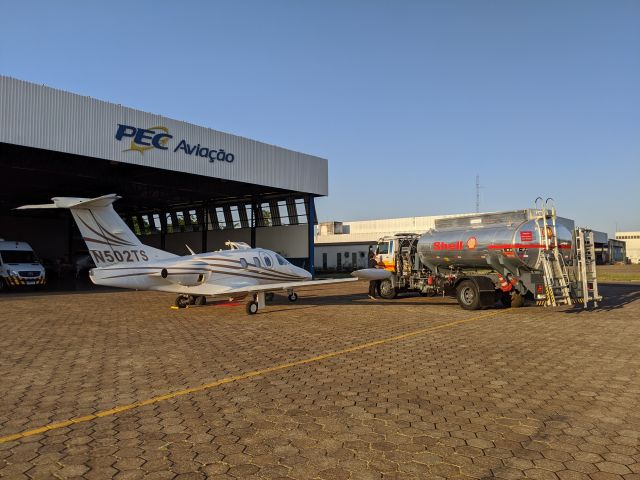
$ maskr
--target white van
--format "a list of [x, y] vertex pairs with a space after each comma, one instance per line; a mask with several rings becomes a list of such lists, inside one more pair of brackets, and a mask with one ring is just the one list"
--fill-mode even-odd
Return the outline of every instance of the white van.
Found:
[[19, 241], [6, 241], [0, 238], [0, 291], [9, 287], [13, 287], [37, 285], [43, 285], [46, 283], [45, 270], [32, 248], [28, 243]]

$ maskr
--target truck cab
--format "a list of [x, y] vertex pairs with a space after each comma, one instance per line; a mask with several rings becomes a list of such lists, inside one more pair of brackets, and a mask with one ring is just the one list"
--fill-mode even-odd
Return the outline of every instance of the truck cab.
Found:
[[375, 252], [375, 258], [378, 264], [378, 267], [396, 273], [399, 266], [399, 261], [405, 262], [409, 260], [413, 260], [415, 253], [415, 246], [420, 234], [412, 233], [400, 233], [395, 235], [382, 237], [378, 241]]
[[12, 287], [37, 286], [46, 284], [45, 270], [32, 248], [28, 243], [19, 241], [7, 241], [0, 239], [0, 290], [5, 290]]
[[379, 267], [394, 272], [395, 270], [395, 262], [393, 254], [394, 254], [396, 241], [394, 237], [389, 236], [379, 239], [375, 251], [375, 259]]

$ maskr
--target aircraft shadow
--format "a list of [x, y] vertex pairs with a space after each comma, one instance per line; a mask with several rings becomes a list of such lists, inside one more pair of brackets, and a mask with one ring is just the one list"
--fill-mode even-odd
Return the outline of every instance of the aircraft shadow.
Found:
[[[391, 300], [383, 299], [382, 298], [370, 299], [366, 293], [350, 294], [341, 294], [321, 295], [305, 296], [304, 293], [300, 293], [299, 300], [295, 303], [301, 303], [307, 305], [313, 304], [313, 306], [332, 305], [372, 305], [390, 307], [424, 305], [457, 305], [456, 300], [448, 297], [422, 297], [418, 295], [403, 295]], [[294, 305], [294, 303], [288, 301], [286, 296], [276, 295], [273, 301], [267, 302], [267, 306]]]

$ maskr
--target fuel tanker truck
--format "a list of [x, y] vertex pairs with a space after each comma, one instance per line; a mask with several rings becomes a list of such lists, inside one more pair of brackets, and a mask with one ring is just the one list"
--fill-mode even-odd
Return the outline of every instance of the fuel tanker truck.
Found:
[[585, 298], [598, 301], [595, 267], [589, 269], [587, 251], [594, 246], [585, 241], [584, 232], [580, 231], [581, 249], [575, 249], [574, 221], [556, 216], [555, 209], [543, 208], [438, 219], [434, 228], [423, 234], [403, 233], [379, 239], [375, 254], [378, 268], [359, 270], [352, 274], [361, 279], [377, 282], [381, 298], [394, 299], [399, 293], [413, 291], [425, 296], [454, 296], [462, 308], [470, 310], [493, 306], [522, 307], [526, 302], [547, 305], [574, 304]]

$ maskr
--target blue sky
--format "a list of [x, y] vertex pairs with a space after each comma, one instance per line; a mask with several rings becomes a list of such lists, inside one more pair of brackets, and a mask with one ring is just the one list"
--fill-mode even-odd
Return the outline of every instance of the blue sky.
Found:
[[0, 19], [0, 73], [329, 158], [330, 196], [317, 202], [320, 220], [347, 220], [467, 212], [475, 209], [475, 174], [481, 176], [481, 209], [486, 211], [529, 207], [538, 195], [555, 197], [560, 213], [599, 230], [640, 229], [640, 1], [345, 1], [264, 0], [258, 1], [214, 1], [4, 2]]

